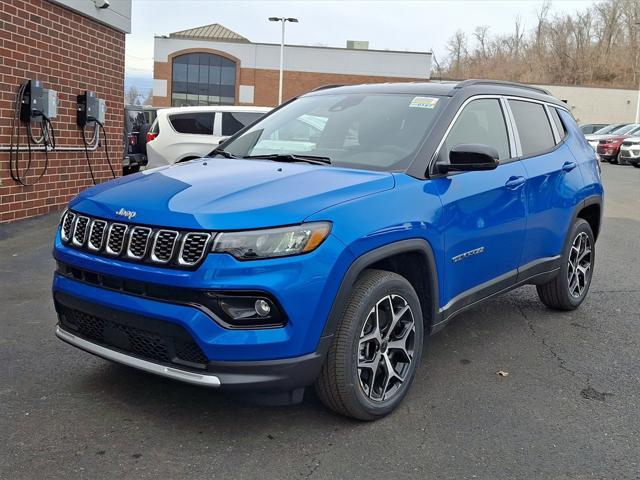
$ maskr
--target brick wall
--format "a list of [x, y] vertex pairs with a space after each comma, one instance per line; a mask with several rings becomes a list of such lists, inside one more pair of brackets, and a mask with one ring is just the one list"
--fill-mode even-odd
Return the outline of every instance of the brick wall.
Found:
[[[87, 90], [95, 91], [99, 97], [107, 101], [106, 127], [109, 152], [116, 174], [121, 173], [123, 119], [125, 34], [98, 23], [46, 0], [0, 0], [0, 146], [10, 144], [11, 121], [18, 84], [27, 79], [39, 79], [44, 87], [56, 90], [59, 96], [58, 117], [52, 121], [58, 145], [70, 147], [83, 145], [76, 123], [76, 96]], [[37, 185], [25, 187], [18, 184], [9, 176], [9, 153], [0, 151], [0, 223], [59, 210], [75, 195], [92, 184], [84, 151], [49, 153], [49, 166], [46, 174]], [[112, 178], [102, 146], [96, 152], [88, 152], [97, 182]], [[45, 163], [44, 152], [33, 153], [30, 181], [35, 180]]]
[[[293, 71], [285, 71], [283, 77], [283, 100], [308, 92], [319, 86], [333, 84], [348, 85], [368, 83], [424, 81], [424, 79], [395, 77], [370, 76], [339, 74]], [[262, 106], [277, 106], [278, 100], [279, 70], [245, 68], [241, 67], [236, 86], [243, 85], [255, 86], [253, 105]], [[154, 78], [167, 80], [167, 97], [153, 96], [153, 105], [159, 107], [166, 107], [171, 106], [171, 64], [166, 62], [154, 62]], [[238, 104], [236, 92], [236, 104]]]

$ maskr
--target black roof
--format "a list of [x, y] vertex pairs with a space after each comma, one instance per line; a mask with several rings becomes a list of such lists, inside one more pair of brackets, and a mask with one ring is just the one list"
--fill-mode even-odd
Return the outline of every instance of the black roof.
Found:
[[453, 96], [462, 94], [466, 97], [485, 94], [519, 96], [556, 104], [566, 109], [566, 105], [551, 95], [548, 91], [538, 87], [510, 82], [491, 80], [477, 80], [473, 79], [460, 82], [425, 82], [379, 83], [341, 86], [337, 85], [329, 85], [321, 87], [305, 95], [342, 94], [365, 93], [426, 95]]

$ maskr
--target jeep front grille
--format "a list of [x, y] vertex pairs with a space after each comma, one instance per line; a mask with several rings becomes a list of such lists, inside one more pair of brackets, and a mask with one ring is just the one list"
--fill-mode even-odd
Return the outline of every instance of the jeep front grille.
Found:
[[68, 211], [64, 215], [61, 222], [61, 238], [63, 243], [69, 246], [96, 254], [114, 257], [129, 261], [135, 261], [181, 268], [192, 268], [198, 265], [205, 257], [214, 234], [207, 232], [183, 231], [163, 229], [156, 229], [151, 227], [114, 222], [93, 218]]
[[70, 240], [73, 229], [74, 222], [76, 217], [75, 213], [67, 211], [64, 216], [62, 221], [62, 225], [61, 232], [62, 240], [66, 242]]
[[83, 246], [85, 242], [87, 235], [89, 221], [90, 219], [85, 216], [78, 216], [75, 225], [73, 236], [72, 243], [77, 246]]
[[119, 255], [122, 253], [124, 244], [125, 237], [128, 227], [123, 224], [114, 223], [110, 225], [109, 230], [107, 241], [106, 253], [113, 255]]
[[155, 235], [153, 247], [151, 255], [151, 259], [160, 263], [166, 263], [170, 261], [173, 256], [175, 250], [176, 240], [179, 235], [177, 231], [163, 230], [159, 230]]
[[133, 227], [130, 233], [127, 254], [130, 258], [137, 259], [142, 259], [147, 251], [147, 247], [151, 233], [151, 229], [147, 227]]
[[206, 246], [209, 242], [210, 234], [206, 233], [187, 233], [183, 238], [179, 256], [178, 259], [181, 264], [190, 266], [195, 264], [199, 261]]
[[93, 251], [99, 251], [102, 247], [104, 239], [106, 227], [106, 222], [101, 220], [94, 220], [91, 225], [90, 230], [88, 244], [88, 248]]

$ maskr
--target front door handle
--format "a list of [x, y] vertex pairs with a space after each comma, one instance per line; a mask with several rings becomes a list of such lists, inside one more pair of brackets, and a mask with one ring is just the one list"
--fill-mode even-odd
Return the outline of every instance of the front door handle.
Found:
[[570, 172], [572, 170], [577, 166], [576, 162], [568, 161], [564, 163], [562, 167], [562, 170], [566, 172]]
[[524, 184], [526, 180], [525, 177], [521, 176], [513, 176], [509, 178], [509, 179], [505, 184], [506, 187], [510, 189], [514, 189], [514, 190], [518, 188]]

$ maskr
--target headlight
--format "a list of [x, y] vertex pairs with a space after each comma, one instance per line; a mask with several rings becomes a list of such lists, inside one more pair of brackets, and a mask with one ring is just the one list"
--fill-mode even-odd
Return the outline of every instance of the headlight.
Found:
[[240, 260], [247, 260], [288, 256], [310, 252], [316, 249], [327, 237], [331, 229], [331, 224], [327, 222], [315, 222], [294, 226], [278, 228], [238, 232], [224, 232], [217, 235], [212, 248], [213, 253], [228, 253]]

